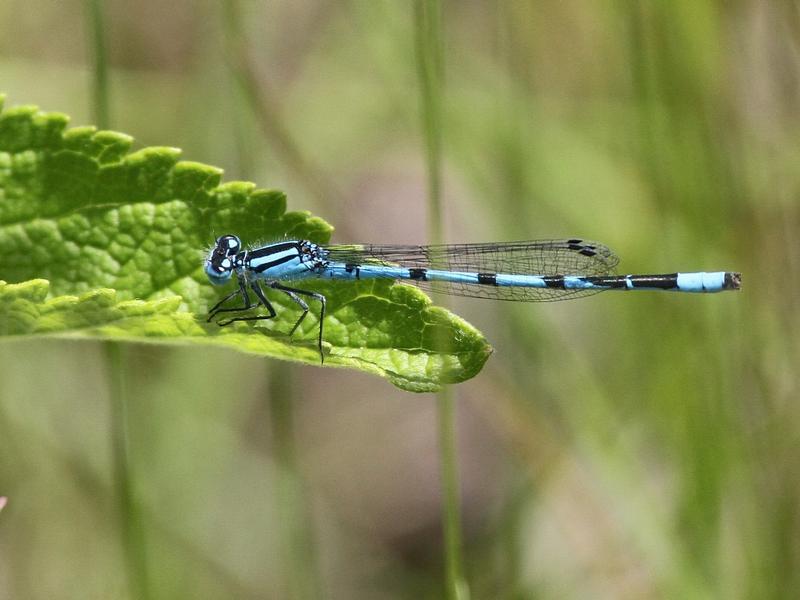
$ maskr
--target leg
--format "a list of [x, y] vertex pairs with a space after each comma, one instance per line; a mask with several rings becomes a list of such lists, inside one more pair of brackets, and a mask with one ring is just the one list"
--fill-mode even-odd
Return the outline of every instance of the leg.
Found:
[[307, 314], [309, 307], [297, 294], [308, 296], [320, 301], [321, 307], [319, 321], [318, 348], [320, 355], [321, 363], [324, 363], [324, 355], [322, 350], [323, 328], [326, 306], [326, 299], [324, 295], [314, 292], [283, 286], [277, 282], [271, 282], [270, 287], [284, 292], [303, 309], [303, 313], [291, 330], [290, 335], [296, 330]]
[[[222, 312], [239, 312], [248, 310], [253, 307], [253, 304], [251, 303], [243, 280], [239, 280], [239, 289], [233, 292], [224, 298], [213, 307], [209, 312], [207, 322], [210, 322], [218, 314]], [[227, 301], [237, 295], [241, 295], [245, 305], [241, 307], [225, 308], [221, 308]]]
[[207, 322], [210, 322], [217, 313], [220, 307], [226, 302], [236, 295], [241, 294], [241, 290], [236, 290], [227, 296], [217, 303], [214, 307], [210, 309], [208, 315]]
[[245, 301], [246, 307], [242, 309], [226, 309], [218, 310], [217, 313], [222, 312], [225, 310], [230, 311], [248, 310], [260, 303], [266, 308], [269, 314], [265, 315], [257, 315], [246, 317], [236, 317], [223, 322], [219, 320], [218, 325], [225, 326], [238, 321], [250, 321], [271, 319], [276, 316], [276, 312], [271, 304], [264, 295], [257, 281], [254, 281], [249, 285], [259, 300], [259, 303], [251, 304], [245, 286], [242, 287], [242, 291]]
[[289, 333], [290, 338], [301, 323], [305, 318], [309, 311], [309, 308], [306, 302], [295, 293], [293, 291], [283, 290], [296, 304], [300, 306], [303, 311], [302, 313]]

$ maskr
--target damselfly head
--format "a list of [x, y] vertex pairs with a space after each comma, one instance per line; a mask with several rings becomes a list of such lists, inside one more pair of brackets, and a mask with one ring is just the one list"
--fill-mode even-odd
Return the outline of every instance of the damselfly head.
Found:
[[216, 239], [215, 245], [210, 251], [205, 261], [205, 272], [212, 284], [219, 285], [226, 283], [230, 278], [235, 266], [235, 257], [241, 249], [241, 241], [237, 236], [231, 235], [223, 235]]

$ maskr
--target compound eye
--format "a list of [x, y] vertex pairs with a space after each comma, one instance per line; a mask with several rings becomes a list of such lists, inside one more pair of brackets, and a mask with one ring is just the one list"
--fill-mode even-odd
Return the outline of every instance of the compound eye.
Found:
[[216, 285], [220, 285], [229, 280], [232, 274], [234, 265], [232, 261], [228, 258], [222, 258], [221, 260], [217, 257], [212, 256], [205, 262], [205, 272], [211, 282]]
[[240, 239], [236, 236], [232, 235], [223, 235], [217, 239], [216, 244], [217, 248], [221, 250], [227, 257], [238, 253], [241, 247]]

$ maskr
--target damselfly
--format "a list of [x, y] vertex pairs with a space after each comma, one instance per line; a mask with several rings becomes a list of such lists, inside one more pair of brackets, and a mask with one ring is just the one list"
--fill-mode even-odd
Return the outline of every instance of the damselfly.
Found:
[[[580, 239], [421, 246], [370, 245], [319, 245], [306, 240], [282, 241], [244, 250], [240, 240], [236, 235], [223, 235], [216, 240], [205, 261], [205, 273], [214, 285], [224, 285], [235, 273], [238, 288], [209, 310], [208, 323], [223, 312], [241, 315], [216, 321], [221, 327], [239, 321], [254, 321], [275, 318], [276, 312], [264, 293], [262, 285], [283, 292], [303, 310], [289, 334], [293, 335], [310, 310], [304, 297], [320, 301], [318, 345], [321, 361], [326, 298], [320, 293], [289, 286], [284, 283], [308, 279], [362, 280], [379, 278], [411, 281], [417, 285], [453, 295], [513, 301], [552, 301], [575, 298], [607, 290], [661, 290], [697, 293], [708, 293], [740, 289], [741, 274], [730, 272], [706, 272], [645, 275], [615, 275], [618, 257], [605, 245]], [[223, 307], [227, 302], [238, 297], [243, 306]], [[267, 311], [240, 316], [260, 306]]]

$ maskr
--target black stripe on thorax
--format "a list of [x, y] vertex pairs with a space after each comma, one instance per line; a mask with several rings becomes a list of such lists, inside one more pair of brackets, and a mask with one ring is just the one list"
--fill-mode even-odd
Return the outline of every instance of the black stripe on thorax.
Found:
[[283, 242], [262, 247], [248, 252], [249, 258], [261, 258], [273, 254], [282, 252], [287, 250], [294, 249], [299, 253], [299, 246], [297, 242]]
[[254, 268], [249, 260], [254, 257], [249, 256], [247, 262], [248, 268], [254, 272], [260, 273], [279, 265], [289, 261], [297, 259], [299, 257], [296, 255], [287, 255], [278, 259], [261, 264], [255, 267]]

